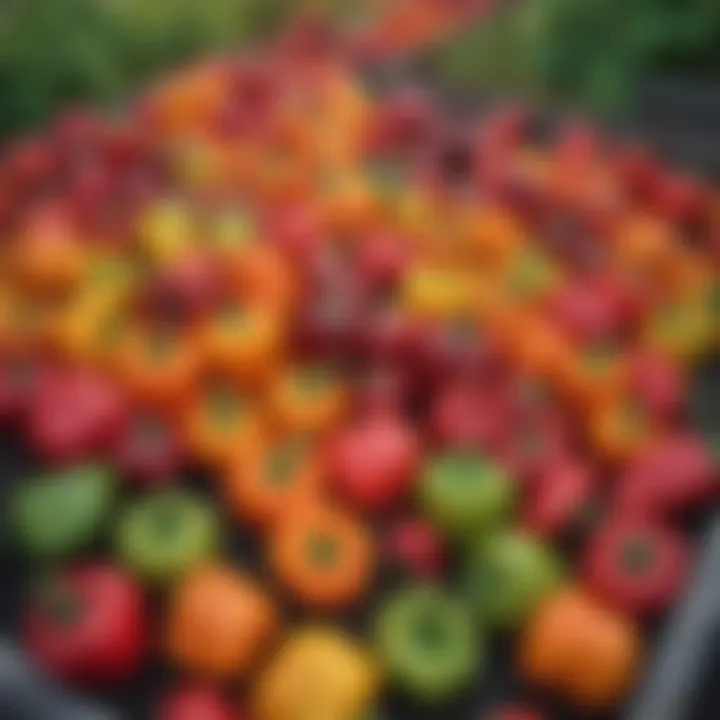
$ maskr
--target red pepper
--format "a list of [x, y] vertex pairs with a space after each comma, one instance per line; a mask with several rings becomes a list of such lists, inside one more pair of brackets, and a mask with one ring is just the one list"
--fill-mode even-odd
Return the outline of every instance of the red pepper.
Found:
[[691, 511], [717, 499], [720, 488], [718, 481], [718, 467], [711, 451], [702, 440], [689, 433], [680, 431], [660, 439], [632, 462], [619, 480], [616, 499], [616, 512], [624, 516], [648, 518], [663, 518]]
[[28, 437], [33, 448], [40, 456], [54, 463], [70, 463], [83, 460], [105, 450], [115, 435], [122, 420], [124, 400], [117, 387], [105, 378], [87, 370], [54, 366], [42, 371], [28, 416]]
[[164, 269], [151, 283], [143, 301], [143, 308], [154, 320], [175, 322], [197, 319], [209, 313], [219, 301], [223, 291], [223, 276], [221, 270], [207, 257], [197, 254], [180, 258], [176, 263]]
[[389, 234], [375, 233], [363, 238], [357, 252], [357, 270], [361, 283], [375, 292], [385, 291], [393, 287], [407, 266], [409, 260], [408, 243], [403, 239]]
[[442, 577], [447, 567], [448, 561], [448, 548], [443, 538], [432, 525], [420, 519], [406, 519], [394, 523], [388, 530], [386, 542], [386, 551], [395, 566], [410, 573], [414, 578], [435, 579]]
[[163, 414], [150, 408], [136, 408], [126, 414], [111, 444], [110, 452], [115, 465], [122, 474], [143, 485], [155, 485], [170, 482], [182, 468], [186, 459], [184, 444], [177, 430]]
[[563, 458], [550, 464], [540, 472], [527, 500], [523, 515], [523, 526], [533, 534], [548, 539], [558, 539], [584, 521], [586, 515], [592, 507], [594, 488], [592, 473], [586, 465], [572, 458]]
[[167, 695], [161, 702], [156, 715], [156, 720], [242, 720], [242, 716], [236, 713], [224, 699], [215, 691], [209, 688], [189, 686], [178, 689]]
[[8, 352], [0, 360], [0, 423], [7, 424], [13, 424], [24, 419], [31, 404], [34, 394], [34, 390], [40, 370], [38, 360], [29, 354]]
[[513, 474], [526, 485], [532, 486], [547, 467], [567, 457], [572, 449], [573, 439], [568, 420], [544, 387], [521, 377], [511, 388], [509, 402], [511, 407], [506, 416], [506, 422], [492, 448], [498, 460]]
[[681, 368], [666, 357], [649, 349], [642, 349], [632, 356], [629, 367], [629, 390], [649, 412], [659, 419], [667, 421], [674, 419], [680, 411], [688, 394], [687, 380]]
[[585, 345], [603, 338], [616, 337], [619, 329], [621, 320], [615, 300], [609, 292], [605, 292], [598, 282], [593, 282], [587, 278], [580, 278], [566, 284], [555, 298], [550, 309], [551, 318], [566, 335], [579, 344]]
[[501, 434], [509, 422], [509, 411], [496, 389], [482, 387], [475, 383], [456, 381], [441, 387], [432, 401], [429, 416], [429, 435], [432, 441], [442, 447], [451, 449], [465, 448], [486, 449], [497, 445]]
[[599, 530], [587, 549], [584, 561], [584, 580], [594, 594], [617, 609], [627, 613], [640, 615], [660, 613], [668, 609], [686, 585], [691, 552], [684, 538], [675, 531], [657, 524], [616, 519]]
[[336, 489], [356, 508], [366, 511], [382, 511], [396, 504], [407, 495], [415, 478], [415, 473], [418, 467], [420, 450], [418, 438], [412, 429], [398, 415], [382, 413], [371, 416], [343, 429], [331, 441], [328, 451], [328, 470], [329, 476]]
[[25, 612], [24, 623], [24, 637], [31, 656], [52, 676], [64, 681], [89, 685], [113, 685], [125, 682], [139, 670], [145, 658], [150, 630], [145, 599], [139, 586], [122, 571], [106, 565], [89, 565], [66, 571], [55, 577], [32, 598]]

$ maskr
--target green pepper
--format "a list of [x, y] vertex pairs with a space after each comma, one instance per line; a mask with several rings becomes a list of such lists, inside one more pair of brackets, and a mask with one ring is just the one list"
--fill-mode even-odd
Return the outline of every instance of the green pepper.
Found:
[[437, 457], [430, 461], [419, 483], [420, 500], [429, 519], [450, 535], [461, 538], [476, 536], [502, 524], [507, 518], [514, 504], [515, 488], [511, 480], [500, 467], [479, 455], [468, 453], [452, 453]]
[[12, 500], [11, 514], [12, 522], [19, 544], [32, 555], [43, 560], [58, 560], [84, 548], [97, 538], [99, 532], [110, 513], [116, 497], [116, 477], [112, 470], [102, 465], [86, 464], [25, 482], [17, 491]]
[[378, 651], [390, 680], [419, 700], [434, 703], [448, 699], [476, 680], [484, 664], [484, 654], [479, 647], [477, 633], [471, 613], [462, 601], [443, 589], [430, 585], [416, 585], [400, 591], [389, 599], [376, 621], [375, 632]]
[[503, 630], [513, 629], [519, 626], [544, 598], [558, 586], [564, 576], [560, 561], [552, 550], [521, 531], [506, 530], [477, 544], [469, 555], [467, 573], [467, 590], [471, 605], [482, 622]]
[[152, 583], [163, 583], [175, 581], [212, 556], [218, 543], [219, 523], [216, 513], [207, 501], [188, 492], [172, 489], [163, 491], [140, 500], [127, 510], [119, 524], [116, 543], [118, 553], [124, 565], [140, 577]]

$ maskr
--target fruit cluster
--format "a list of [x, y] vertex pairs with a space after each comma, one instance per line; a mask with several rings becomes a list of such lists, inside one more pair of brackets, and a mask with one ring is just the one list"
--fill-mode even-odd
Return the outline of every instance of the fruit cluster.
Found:
[[[125, 684], [159, 650], [165, 660], [204, 684], [172, 695], [157, 711], [161, 720], [240, 718], [213, 689], [246, 678], [244, 705], [254, 720], [351, 720], [380, 703], [383, 682], [427, 705], [442, 703], [481, 682], [488, 636], [516, 632], [516, 666], [522, 678], [583, 709], [610, 708], [631, 688], [642, 661], [642, 622], [666, 611], [683, 589], [692, 555], [683, 520], [718, 500], [718, 460], [686, 422], [687, 378], [694, 361], [717, 348], [720, 211], [716, 190], [667, 170], [643, 151], [614, 147], [585, 127], [567, 127], [551, 144], [535, 145], [523, 114], [505, 110], [473, 126], [455, 124], [415, 89], [374, 97], [329, 46], [319, 54], [292, 36], [270, 55], [219, 60], [179, 73], [151, 89], [120, 121], [73, 113], [45, 135], [14, 147], [0, 169], [0, 223], [4, 237], [0, 299], [0, 416], [51, 469], [20, 484], [10, 509], [16, 539], [37, 564], [55, 571], [28, 600], [23, 631], [31, 654], [54, 676], [78, 684]], [[263, 561], [262, 578], [224, 558], [226, 534], [238, 526], [252, 533]], [[373, 640], [360, 640], [336, 628], [347, 610], [372, 607]], [[114, 560], [75, 562], [101, 538], [112, 540]], [[147, 602], [157, 594], [164, 610], [157, 648]], [[195, 466], [205, 471], [201, 490], [177, 482]], [[300, 620], [281, 599], [314, 618]], [[394, 568], [390, 584], [375, 581]]]

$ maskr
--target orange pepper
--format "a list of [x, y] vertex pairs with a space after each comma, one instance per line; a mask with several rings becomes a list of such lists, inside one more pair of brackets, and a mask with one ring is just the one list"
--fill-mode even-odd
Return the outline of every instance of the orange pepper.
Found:
[[268, 552], [270, 566], [284, 586], [299, 600], [310, 607], [328, 610], [347, 606], [359, 600], [370, 585], [374, 562], [371, 534], [358, 520], [324, 504], [310, 503], [296, 509], [281, 521], [270, 538]]
[[207, 64], [200, 67], [172, 76], [156, 89], [150, 99], [152, 119], [160, 134], [166, 137], [186, 137], [194, 134], [203, 129], [210, 117], [217, 113], [226, 95], [225, 78], [220, 65]]
[[629, 373], [629, 365], [627, 359], [620, 349], [613, 346], [600, 343], [596, 346], [584, 349], [574, 356], [560, 380], [560, 384], [568, 397], [580, 407], [588, 409], [605, 404], [611, 399], [620, 396], [627, 384]]
[[466, 221], [465, 231], [470, 254], [487, 267], [494, 268], [502, 268], [516, 255], [525, 242], [525, 230], [513, 215], [496, 206], [490, 205], [485, 205], [472, 210]]
[[166, 650], [172, 661], [185, 670], [213, 679], [229, 679], [247, 674], [270, 648], [278, 629], [278, 615], [273, 602], [253, 580], [237, 571], [221, 565], [214, 565], [195, 570], [176, 588], [171, 599], [165, 639]]
[[330, 172], [320, 179], [319, 198], [323, 211], [324, 218], [330, 231], [340, 235], [370, 230], [378, 221], [381, 211], [366, 178], [362, 174], [353, 171], [341, 172]]
[[200, 358], [196, 339], [166, 327], [153, 327], [135, 323], [126, 328], [121, 328], [119, 341], [111, 337], [113, 344], [117, 342], [116, 352], [112, 362], [116, 372], [131, 394], [144, 401], [170, 408], [180, 408], [186, 404], [199, 368]]
[[264, 427], [253, 401], [246, 397], [232, 378], [217, 376], [201, 381], [185, 409], [183, 420], [186, 439], [191, 450], [199, 460], [211, 466], [226, 467], [238, 453], [255, 452], [257, 447], [262, 445], [264, 437]]
[[228, 267], [232, 280], [243, 298], [247, 303], [264, 307], [268, 310], [282, 314], [290, 310], [295, 303], [298, 295], [297, 281], [292, 268], [285, 257], [280, 254], [276, 248], [258, 243], [248, 247], [229, 262]]
[[254, 384], [267, 378], [277, 367], [281, 351], [282, 337], [282, 326], [275, 314], [260, 307], [246, 307], [239, 301], [224, 308], [217, 316], [210, 318], [200, 330], [198, 340], [204, 361], [211, 369], [230, 374], [242, 382]]
[[319, 367], [306, 366], [292, 368], [278, 378], [270, 390], [268, 401], [270, 415], [275, 424], [281, 429], [289, 432], [306, 433], [313, 433], [327, 430], [336, 424], [346, 413], [349, 401], [348, 393], [341, 380], [330, 371]]
[[17, 280], [20, 286], [30, 291], [53, 294], [71, 289], [81, 281], [87, 269], [88, 261], [87, 253], [75, 235], [74, 229], [62, 216], [47, 212], [39, 212], [36, 216], [32, 216], [21, 229], [11, 250], [9, 258], [11, 277]]
[[619, 615], [599, 604], [580, 589], [570, 586], [544, 601], [531, 619], [518, 647], [518, 667], [522, 677], [532, 683], [553, 691], [580, 708], [593, 711], [611, 708], [619, 703], [632, 685], [638, 673], [642, 654], [640, 632], [631, 620]]
[[223, 480], [223, 489], [230, 506], [241, 519], [264, 528], [273, 528], [289, 508], [295, 509], [315, 499], [321, 480], [321, 466], [318, 454], [311, 441], [302, 436], [286, 436], [277, 443], [258, 445], [248, 451], [237, 453], [232, 459]]
[[511, 310], [505, 309], [494, 314], [491, 318], [491, 327], [496, 333], [521, 372], [537, 378], [543, 378], [554, 384], [561, 383], [572, 365], [574, 357], [574, 350], [568, 340], [551, 325], [539, 317]]
[[651, 420], [649, 413], [630, 398], [621, 396], [611, 398], [602, 406], [592, 411], [589, 420], [589, 429], [590, 439], [596, 449], [610, 462], [625, 462], [647, 448], [653, 440], [657, 430]]

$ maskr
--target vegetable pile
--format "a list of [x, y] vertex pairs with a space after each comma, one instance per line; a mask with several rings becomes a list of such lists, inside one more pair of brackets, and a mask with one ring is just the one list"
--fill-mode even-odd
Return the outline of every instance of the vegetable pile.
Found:
[[[484, 681], [491, 637], [511, 636], [519, 677], [580, 710], [612, 709], [631, 690], [642, 666], [645, 627], [670, 607], [685, 588], [693, 556], [686, 521], [718, 500], [718, 457], [687, 421], [688, 381], [693, 365], [719, 347], [720, 203], [716, 189], [667, 169], [643, 149], [612, 146], [587, 127], [568, 126], [546, 147], [533, 144], [522, 113], [505, 111], [459, 128], [415, 88], [375, 97], [355, 76], [335, 46], [295, 32], [270, 53], [213, 61], [176, 74], [150, 90], [119, 120], [75, 111], [43, 134], [13, 146], [0, 169], [0, 229], [4, 238], [0, 292], [0, 416], [7, 431], [17, 430], [47, 471], [20, 484], [9, 508], [16, 541], [46, 579], [27, 598], [22, 632], [31, 655], [53, 676], [83, 687], [124, 686], [159, 656], [189, 682], [158, 702], [157, 720], [355, 720], [382, 707], [383, 687], [395, 688], [426, 707], [441, 707]], [[227, 543], [236, 528], [254, 537], [263, 571], [230, 560]], [[371, 617], [367, 632], [341, 630], [359, 610]], [[541, 712], [507, 707], [491, 717], [539, 719]], [[195, 468], [203, 469], [202, 489], [179, 481]]]

